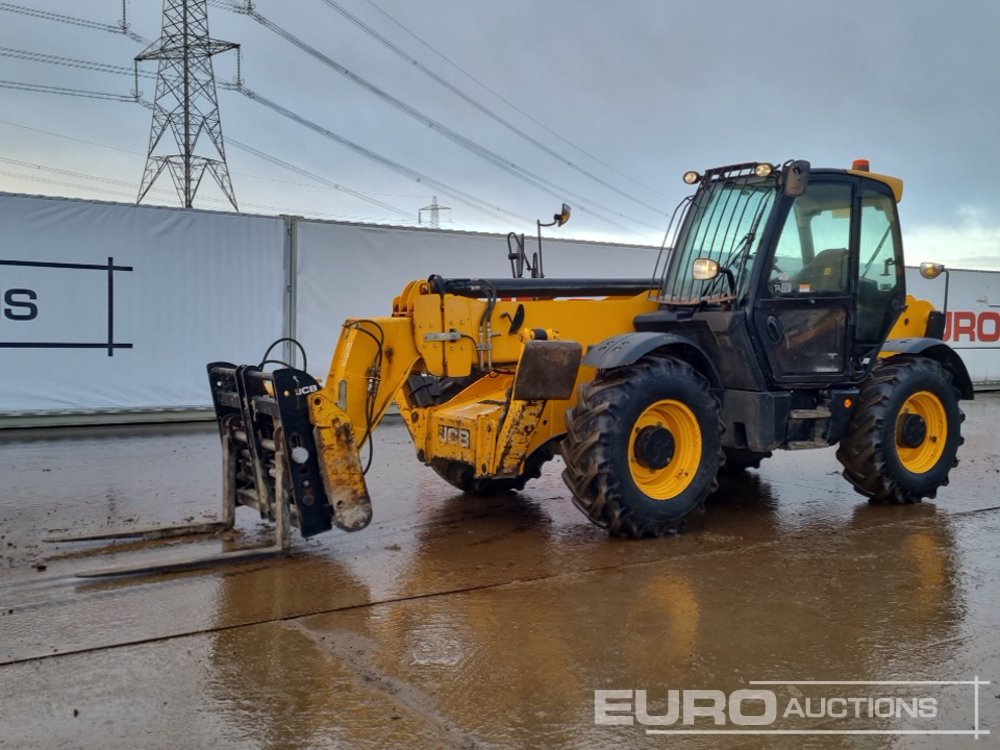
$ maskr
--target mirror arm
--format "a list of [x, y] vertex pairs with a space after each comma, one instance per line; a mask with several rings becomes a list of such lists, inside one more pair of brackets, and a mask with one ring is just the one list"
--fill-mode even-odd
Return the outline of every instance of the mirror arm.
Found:
[[736, 291], [736, 284], [735, 277], [731, 269], [724, 266], [720, 268], [720, 272], [726, 277], [730, 287], [730, 293], [735, 295]]

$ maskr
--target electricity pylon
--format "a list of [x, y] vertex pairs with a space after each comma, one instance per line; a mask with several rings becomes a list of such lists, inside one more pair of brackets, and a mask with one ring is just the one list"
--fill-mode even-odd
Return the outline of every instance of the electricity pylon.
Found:
[[[211, 174], [234, 208], [238, 209], [226, 161], [214, 74], [211, 57], [222, 52], [239, 48], [239, 44], [211, 39], [208, 27], [207, 0], [164, 0], [162, 31], [160, 37], [135, 58], [136, 65], [143, 61], [158, 60], [159, 65], [147, 159], [137, 201], [141, 202], [163, 170], [168, 170], [183, 206], [190, 208], [206, 170]], [[179, 153], [157, 154], [163, 135], [170, 130]], [[203, 135], [212, 143], [207, 157], [198, 145], [205, 146]]]
[[436, 229], [440, 227], [440, 211], [450, 211], [451, 207], [441, 206], [438, 202], [437, 196], [433, 196], [431, 204], [418, 210], [418, 223], [423, 225], [423, 216], [424, 212], [429, 212], [430, 220], [430, 227]]

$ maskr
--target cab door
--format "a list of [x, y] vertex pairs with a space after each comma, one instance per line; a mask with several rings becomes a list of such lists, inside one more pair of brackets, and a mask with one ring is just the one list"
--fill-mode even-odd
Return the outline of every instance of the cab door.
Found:
[[835, 382], [849, 379], [853, 371], [854, 281], [857, 273], [856, 240], [856, 180], [848, 176], [814, 175], [804, 193], [791, 200], [786, 216], [765, 259], [753, 313], [756, 336], [770, 367], [773, 381], [781, 383]]

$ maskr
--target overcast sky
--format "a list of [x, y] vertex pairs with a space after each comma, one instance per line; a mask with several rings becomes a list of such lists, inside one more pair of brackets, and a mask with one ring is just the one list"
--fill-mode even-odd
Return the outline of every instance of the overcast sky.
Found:
[[[848, 167], [856, 156], [871, 159], [873, 169], [902, 177], [907, 187], [901, 210], [909, 263], [933, 259], [964, 267], [1000, 268], [1000, 182], [995, 177], [998, 158], [1000, 2], [976, 1], [871, 0], [735, 0], [694, 2], [674, 0], [336, 0], [337, 4], [487, 109], [545, 147], [545, 151], [479, 111], [320, 0], [256, 0], [256, 11], [366, 81], [532, 177], [523, 181], [467, 150], [304, 53], [251, 18], [210, 5], [212, 36], [241, 44], [246, 87], [350, 141], [441, 183], [437, 187], [406, 177], [282, 117], [235, 91], [218, 91], [225, 136], [380, 202], [379, 206], [298, 175], [231, 144], [227, 153], [238, 201], [246, 212], [411, 224], [434, 197], [452, 210], [441, 213], [442, 227], [532, 233], [535, 218], [550, 218], [563, 199], [575, 207], [573, 219], [558, 236], [659, 244], [674, 204], [688, 192], [679, 177], [684, 171], [740, 161], [808, 159], [816, 166]], [[143, 170], [151, 113], [137, 104], [0, 89], [0, 190], [133, 201]], [[129, 67], [143, 45], [119, 34], [4, 11], [0, 4], [0, 47]], [[127, 95], [131, 77], [0, 56], [0, 79]], [[15, 4], [113, 25], [120, 19], [121, 0], [20, 0]], [[130, 29], [149, 40], [160, 35], [161, 0], [127, 0]], [[223, 210], [222, 194], [206, 177], [196, 206]], [[232, 81], [237, 66], [234, 52], [214, 57], [217, 80]], [[164, 175], [146, 202], [178, 203]], [[462, 191], [494, 209], [472, 207], [444, 187]], [[140, 82], [145, 98], [153, 98], [154, 80]]]

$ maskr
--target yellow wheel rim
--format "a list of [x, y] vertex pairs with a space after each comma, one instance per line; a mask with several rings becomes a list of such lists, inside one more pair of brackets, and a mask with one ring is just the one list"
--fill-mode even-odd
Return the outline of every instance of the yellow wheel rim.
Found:
[[[660, 400], [645, 409], [632, 427], [628, 449], [629, 465], [633, 481], [644, 494], [656, 500], [671, 500], [683, 492], [692, 482], [701, 463], [702, 445], [702, 434], [697, 418], [690, 408], [682, 402], [674, 400]], [[661, 468], [652, 468], [646, 465], [637, 454], [636, 445], [639, 437], [645, 428], [660, 428], [670, 433], [673, 450], [668, 462]]]
[[[928, 472], [935, 466], [944, 453], [948, 434], [947, 415], [943, 404], [937, 395], [929, 391], [919, 391], [910, 396], [904, 403], [897, 418], [896, 433], [896, 442], [897, 454], [904, 468], [912, 473], [921, 474]], [[922, 418], [926, 433], [917, 445], [907, 444], [902, 437], [902, 424], [910, 414]]]

